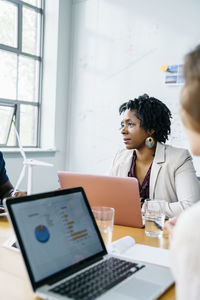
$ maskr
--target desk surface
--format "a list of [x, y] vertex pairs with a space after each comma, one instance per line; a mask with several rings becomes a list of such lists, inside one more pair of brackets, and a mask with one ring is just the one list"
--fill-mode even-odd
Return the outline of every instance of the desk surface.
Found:
[[[1, 218], [0, 221], [0, 286], [1, 286], [0, 291], [1, 299], [12, 300], [34, 300], [38, 299], [33, 292], [21, 257], [21, 254], [11, 250], [4, 248], [2, 245], [9, 237], [13, 235], [13, 232], [6, 218]], [[168, 248], [168, 238], [166, 237], [159, 239], [154, 238], [146, 237], [144, 233], [144, 229], [139, 229], [128, 227], [114, 225], [113, 240], [115, 240], [127, 235], [133, 236], [136, 242], [143, 244], [157, 247]], [[162, 296], [158, 299], [163, 300], [175, 300], [175, 290], [174, 285]]]

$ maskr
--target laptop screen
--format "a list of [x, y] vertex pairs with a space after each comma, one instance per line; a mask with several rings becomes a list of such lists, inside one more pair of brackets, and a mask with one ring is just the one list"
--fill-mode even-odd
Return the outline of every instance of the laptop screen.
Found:
[[29, 263], [33, 278], [36, 283], [60, 271], [83, 261], [105, 250], [97, 231], [84, 197], [81, 187], [77, 192], [62, 194], [62, 191], [58, 191], [54, 196], [38, 199], [12, 203], [11, 199], [10, 209], [12, 213], [11, 219], [14, 218], [18, 233]]

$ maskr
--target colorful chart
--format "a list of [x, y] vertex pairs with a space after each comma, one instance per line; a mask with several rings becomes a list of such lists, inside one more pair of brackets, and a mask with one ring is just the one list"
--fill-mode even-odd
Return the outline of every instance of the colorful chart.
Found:
[[88, 236], [88, 234], [87, 229], [80, 230], [75, 232], [74, 229], [75, 222], [73, 221], [69, 221], [68, 219], [68, 215], [66, 214], [62, 215], [64, 216], [64, 222], [68, 230], [67, 230], [71, 237], [73, 241], [76, 240], [78, 240]]
[[50, 234], [46, 226], [42, 225], [38, 225], [35, 229], [35, 236], [38, 241], [42, 243], [44, 243], [48, 241], [50, 237]]

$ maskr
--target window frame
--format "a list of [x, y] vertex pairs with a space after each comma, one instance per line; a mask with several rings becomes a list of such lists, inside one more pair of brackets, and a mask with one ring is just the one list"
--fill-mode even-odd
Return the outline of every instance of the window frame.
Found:
[[12, 124], [12, 122], [16, 120], [16, 105], [14, 104], [9, 103], [9, 104], [5, 102], [5, 103], [1, 101], [0, 106], [1, 107], [8, 107], [13, 108], [12, 118], [10, 120], [9, 128], [7, 134], [6, 140], [6, 144], [1, 144], [0, 142], [0, 147], [5, 147], [5, 145], [6, 145], [8, 141], [11, 128]]
[[[19, 57], [22, 56], [27, 57], [39, 62], [39, 71], [38, 88], [37, 92], [38, 98], [36, 102], [17, 99], [0, 98], [0, 105], [9, 106], [15, 106], [16, 110], [14, 115], [16, 128], [20, 137], [20, 108], [21, 104], [32, 106], [38, 108], [37, 115], [37, 128], [36, 145], [23, 145], [24, 148], [41, 148], [41, 113], [42, 95], [43, 73], [43, 68], [44, 46], [44, 25], [45, 17], [44, 13], [45, 9], [45, 0], [41, 0], [41, 7], [34, 6], [30, 4], [20, 0], [3, 0], [6, 2], [11, 3], [17, 6], [18, 13], [17, 28], [17, 47], [8, 46], [0, 43], [0, 50], [6, 51], [10, 53], [13, 53], [17, 55], [17, 69], [18, 65]], [[39, 56], [33, 54], [27, 53], [22, 51], [22, 27], [23, 15], [22, 13], [23, 7], [32, 8], [35, 12], [40, 13], [41, 18], [40, 21], [40, 43]], [[8, 148], [15, 148], [19, 146], [16, 138], [15, 145], [11, 146], [7, 145], [0, 145], [1, 147]], [[17, 72], [16, 87], [18, 86], [19, 78], [18, 73], [18, 69], [15, 71]]]

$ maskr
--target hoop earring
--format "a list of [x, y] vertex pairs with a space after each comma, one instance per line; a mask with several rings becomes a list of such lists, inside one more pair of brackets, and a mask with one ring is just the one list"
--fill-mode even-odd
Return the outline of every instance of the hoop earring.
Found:
[[146, 147], [150, 149], [154, 147], [155, 145], [155, 139], [154, 138], [150, 136], [151, 137], [146, 138], [145, 143]]

